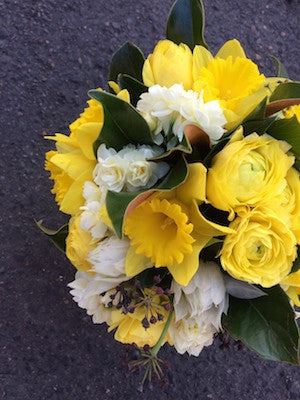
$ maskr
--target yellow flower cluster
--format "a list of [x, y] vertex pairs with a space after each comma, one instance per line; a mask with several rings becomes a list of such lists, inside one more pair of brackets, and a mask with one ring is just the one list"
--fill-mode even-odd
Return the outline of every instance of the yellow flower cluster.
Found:
[[266, 287], [274, 286], [284, 280], [290, 272], [297, 253], [297, 245], [300, 241], [299, 231], [300, 215], [300, 177], [298, 171], [293, 168], [294, 157], [288, 153], [290, 146], [285, 142], [279, 141], [265, 134], [260, 137], [255, 133], [245, 137], [234, 136], [232, 141], [223, 148], [214, 158], [207, 179], [207, 197], [213, 206], [222, 210], [229, 212], [230, 226], [235, 232], [226, 235], [221, 253], [221, 263], [223, 268], [235, 278]]
[[244, 51], [238, 41], [236, 39], [225, 42], [214, 58], [208, 50], [201, 46], [195, 46], [193, 53], [186, 44], [177, 45], [171, 41], [165, 40], [159, 41], [153, 52], [144, 63], [143, 74], [144, 83], [148, 86], [156, 84], [170, 88], [173, 84], [181, 83], [186, 91], [191, 89], [197, 92], [203, 91], [205, 101], [219, 100], [227, 121], [226, 129], [230, 130], [239, 124], [245, 116], [251, 112], [255, 107], [268, 93], [267, 87], [268, 81], [259, 71], [257, 66], [250, 59], [246, 58]]

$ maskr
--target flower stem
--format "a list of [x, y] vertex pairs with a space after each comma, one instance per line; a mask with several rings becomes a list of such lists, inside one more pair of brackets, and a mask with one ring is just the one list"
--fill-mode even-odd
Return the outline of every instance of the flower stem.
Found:
[[161, 347], [167, 332], [169, 327], [172, 320], [173, 315], [173, 311], [172, 310], [169, 314], [168, 318], [161, 334], [157, 342], [154, 346], [151, 351], [152, 356], [156, 356], [160, 348]]

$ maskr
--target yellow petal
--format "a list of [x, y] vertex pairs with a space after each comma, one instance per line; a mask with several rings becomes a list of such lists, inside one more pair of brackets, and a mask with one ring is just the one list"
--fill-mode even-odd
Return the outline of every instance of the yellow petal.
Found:
[[198, 268], [199, 264], [199, 255], [201, 250], [203, 249], [210, 239], [209, 237], [201, 236], [197, 236], [196, 241], [193, 245], [193, 250], [191, 254], [186, 254], [184, 258], [184, 262], [180, 264], [175, 262], [173, 265], [168, 267], [169, 270], [176, 282], [181, 285], [186, 286], [192, 278], [196, 272]]
[[144, 84], [149, 87], [153, 86], [156, 83], [154, 78], [153, 73], [151, 66], [151, 63], [153, 56], [152, 54], [145, 60], [142, 73], [143, 77]]
[[134, 276], [140, 273], [146, 269], [151, 267], [154, 265], [153, 264], [150, 259], [141, 254], [136, 254], [136, 249], [134, 246], [130, 246], [127, 252], [125, 266], [125, 271], [127, 276]]
[[130, 95], [127, 89], [124, 89], [118, 92], [117, 97], [129, 103], [130, 103]]
[[79, 147], [78, 143], [76, 139], [72, 137], [64, 135], [64, 134], [57, 133], [53, 136], [45, 136], [45, 139], [52, 140], [56, 142], [56, 146], [58, 151], [62, 153], [71, 151], [75, 148]]
[[91, 160], [86, 158], [80, 150], [74, 150], [68, 153], [62, 154], [56, 154], [51, 158], [51, 162], [58, 167], [67, 172], [70, 177], [75, 180], [81, 175], [83, 171], [90, 169], [91, 165], [96, 166], [96, 159], [94, 164]]
[[222, 47], [221, 47], [216, 55], [216, 57], [223, 58], [221, 59], [226, 59], [227, 57], [232, 56], [233, 60], [238, 57], [246, 58], [245, 52], [244, 51], [239, 41], [235, 39], [227, 41]]
[[212, 54], [208, 51], [205, 47], [197, 45], [194, 49], [193, 52], [193, 80], [195, 81], [199, 77], [200, 73], [202, 67], [206, 67], [213, 58]]
[[65, 213], [73, 215], [77, 213], [80, 207], [84, 205], [85, 200], [82, 195], [83, 188], [84, 182], [92, 180], [92, 176], [93, 168], [89, 168], [89, 169], [85, 171], [74, 181], [65, 195], [60, 206], [60, 210]]
[[192, 164], [188, 164], [188, 176], [185, 182], [181, 185], [176, 188], [176, 197], [181, 201], [186, 204], [191, 202], [194, 200], [205, 202], [206, 200], [206, 175], [207, 171], [205, 167], [202, 163], [194, 163]]
[[90, 160], [95, 160], [95, 156], [93, 146], [94, 141], [96, 140], [100, 133], [103, 125], [103, 123], [91, 122], [80, 125], [77, 129], [76, 132], [76, 137], [79, 145], [84, 155]]
[[112, 81], [108, 81], [108, 84], [111, 89], [117, 94], [121, 91], [120, 90], [119, 86], [116, 82]]
[[[226, 234], [232, 233], [236, 232], [231, 228], [215, 223], [206, 219], [203, 215], [199, 210], [198, 205], [195, 200], [190, 208], [190, 213], [191, 217], [190, 218], [194, 225], [194, 230], [199, 235], [210, 238], [216, 236], [222, 236]], [[194, 237], [194, 231], [193, 234]]]

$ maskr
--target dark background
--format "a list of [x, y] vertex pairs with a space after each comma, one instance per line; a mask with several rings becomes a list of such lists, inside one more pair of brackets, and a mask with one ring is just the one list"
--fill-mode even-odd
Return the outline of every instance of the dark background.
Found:
[[[44, 152], [52, 148], [51, 142], [43, 139], [43, 135], [57, 132], [68, 133], [68, 124], [76, 118], [85, 105], [87, 89], [106, 86], [106, 79], [111, 54], [126, 40], [134, 41], [147, 55], [152, 50], [156, 41], [164, 36], [165, 21], [173, 0], [105, 0], [64, 1], [54, 0], [0, 0], [0, 87], [1, 177], [0, 196], [1, 201], [0, 328], [0, 399], [11, 400], [79, 400], [155, 398], [165, 399], [286, 400], [300, 398], [300, 381], [298, 367], [263, 360], [245, 349], [239, 351], [234, 343], [229, 350], [220, 350], [217, 343], [203, 351], [198, 358], [179, 355], [167, 346], [161, 354], [172, 363], [174, 382], [166, 391], [155, 390], [139, 396], [136, 391], [138, 379], [126, 377], [121, 366], [122, 345], [114, 341], [112, 334], [107, 334], [105, 326], [93, 325], [90, 318], [72, 300], [66, 285], [73, 280], [75, 271], [64, 256], [35, 227], [33, 220], [43, 218], [47, 227], [56, 228], [67, 218], [60, 214], [49, 191], [51, 186], [47, 173], [43, 170]], [[269, 57], [270, 53], [283, 60], [292, 78], [296, 79], [299, 72], [299, 1], [265, 0], [240, 1], [204, 0], [206, 11], [206, 39], [214, 53], [225, 40], [237, 37], [251, 57], [265, 74], [274, 75], [275, 70]]]

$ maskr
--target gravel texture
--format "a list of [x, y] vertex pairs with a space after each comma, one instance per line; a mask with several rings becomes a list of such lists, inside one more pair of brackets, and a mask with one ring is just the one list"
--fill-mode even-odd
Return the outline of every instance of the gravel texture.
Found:
[[[68, 132], [68, 126], [84, 108], [88, 88], [105, 87], [110, 56], [124, 41], [130, 40], [139, 45], [147, 55], [158, 39], [163, 38], [166, 19], [172, 0], [83, 1], [35, 0], [0, 0], [0, 94], [2, 111], [0, 117], [1, 135], [0, 180], [1, 211], [0, 318], [0, 399], [11, 400], [79, 400], [150, 399], [277, 400], [300, 399], [299, 368], [263, 360], [245, 349], [239, 351], [233, 343], [229, 350], [220, 350], [217, 343], [203, 351], [199, 358], [178, 355], [169, 346], [162, 350], [162, 355], [172, 363], [173, 384], [161, 391], [157, 388], [142, 394], [137, 393], [138, 377], [126, 377], [121, 365], [122, 345], [114, 341], [104, 326], [93, 325], [90, 319], [72, 300], [66, 284], [74, 279], [74, 269], [62, 254], [35, 227], [33, 220], [43, 218], [47, 226], [56, 228], [67, 219], [59, 213], [50, 192], [51, 184], [43, 170], [44, 152], [53, 146], [42, 138], [45, 133]], [[204, 0], [206, 11], [206, 39], [214, 52], [226, 39], [238, 37], [249, 55], [258, 63], [261, 71], [269, 75], [275, 74], [269, 53], [283, 60], [292, 78], [299, 76], [299, 42], [298, 19], [300, 11], [299, 0], [251, 0], [247, 2], [235, 0]]]

